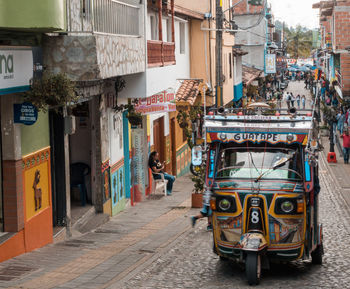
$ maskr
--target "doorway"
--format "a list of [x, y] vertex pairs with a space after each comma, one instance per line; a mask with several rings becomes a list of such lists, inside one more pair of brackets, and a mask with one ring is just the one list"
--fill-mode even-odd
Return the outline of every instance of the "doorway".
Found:
[[52, 203], [53, 225], [56, 226], [65, 226], [66, 222], [66, 191], [65, 168], [64, 139], [64, 121], [62, 111], [50, 110], [49, 113], [50, 137], [51, 155], [51, 173], [52, 195]]
[[92, 101], [84, 101], [73, 108], [72, 114], [75, 118], [75, 132], [69, 136], [69, 150], [70, 168], [71, 198], [71, 213], [72, 223], [76, 222], [84, 214], [91, 209], [93, 202], [91, 181], [92, 153], [92, 117], [91, 119]]
[[158, 152], [160, 157], [160, 161], [162, 162], [165, 161], [165, 157], [164, 152], [165, 154], [164, 141], [164, 116], [153, 121], [153, 134], [154, 146], [154, 150]]
[[176, 176], [177, 174], [176, 157], [176, 133], [175, 118], [172, 118], [171, 121], [171, 153], [172, 171], [172, 175]]

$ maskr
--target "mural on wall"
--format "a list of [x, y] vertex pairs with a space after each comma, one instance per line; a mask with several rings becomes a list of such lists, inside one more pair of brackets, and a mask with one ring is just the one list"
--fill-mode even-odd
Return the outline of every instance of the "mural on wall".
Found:
[[[120, 160], [116, 164], [111, 167], [111, 178], [112, 188], [111, 186], [112, 194], [112, 214], [114, 214], [118, 212], [119, 211], [123, 210], [123, 204], [119, 203], [124, 199], [125, 199], [125, 181], [124, 174], [125, 176], [124, 167], [124, 159]], [[119, 206], [118, 209], [115, 207]]]
[[24, 179], [24, 188], [26, 215], [26, 220], [30, 219], [47, 208], [51, 206], [51, 197], [50, 174], [50, 148], [46, 148], [39, 151], [29, 155], [23, 158], [22, 162]]
[[103, 201], [104, 203], [110, 199], [111, 198], [110, 185], [109, 176], [110, 178], [109, 160], [107, 161], [105, 161], [102, 165], [103, 184]]

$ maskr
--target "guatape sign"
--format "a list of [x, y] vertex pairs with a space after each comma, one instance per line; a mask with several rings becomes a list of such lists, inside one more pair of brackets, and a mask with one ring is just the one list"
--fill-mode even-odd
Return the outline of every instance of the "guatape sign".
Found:
[[251, 142], [255, 143], [266, 142], [271, 144], [284, 143], [295, 143], [293, 142], [302, 143], [305, 141], [306, 135], [302, 134], [279, 134], [264, 132], [259, 133], [251, 132], [245, 133], [208, 133], [208, 141], [211, 142], [215, 141], [226, 142], [234, 142], [240, 144], [246, 142]]
[[24, 91], [29, 90], [30, 86], [30, 81], [33, 77], [33, 54], [31, 48], [7, 48], [3, 49], [0, 49], [0, 95]]

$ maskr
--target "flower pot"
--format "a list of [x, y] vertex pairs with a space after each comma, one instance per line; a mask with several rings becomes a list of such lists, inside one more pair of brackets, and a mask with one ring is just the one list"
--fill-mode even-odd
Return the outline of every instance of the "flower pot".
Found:
[[131, 125], [135, 125], [136, 126], [141, 124], [142, 122], [142, 117], [134, 115], [130, 115], [129, 114], [128, 119]]
[[192, 206], [190, 207], [195, 208], [202, 208], [203, 204], [202, 205], [203, 199], [203, 195], [200, 193], [192, 193]]

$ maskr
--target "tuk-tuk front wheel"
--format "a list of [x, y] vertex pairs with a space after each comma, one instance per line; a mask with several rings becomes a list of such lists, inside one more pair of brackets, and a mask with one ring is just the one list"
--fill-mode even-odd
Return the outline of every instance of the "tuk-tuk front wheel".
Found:
[[258, 285], [260, 281], [261, 273], [261, 255], [256, 252], [248, 252], [246, 258], [245, 262], [246, 270], [246, 275], [248, 280], [248, 284], [251, 285]]
[[321, 265], [322, 265], [323, 253], [323, 244], [321, 244], [317, 246], [316, 250], [311, 253], [312, 260], [312, 264]]

